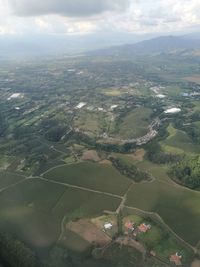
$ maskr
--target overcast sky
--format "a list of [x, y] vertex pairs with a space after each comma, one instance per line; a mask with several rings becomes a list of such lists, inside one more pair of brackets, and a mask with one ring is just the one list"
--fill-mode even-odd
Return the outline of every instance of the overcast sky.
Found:
[[44, 34], [74, 34], [79, 35], [102, 32], [120, 32], [141, 34], [150, 33], [170, 33], [195, 31], [199, 31], [200, 27], [200, 0], [0, 0], [0, 34], [5, 35], [9, 34], [14, 35], [33, 34], [37, 33]]

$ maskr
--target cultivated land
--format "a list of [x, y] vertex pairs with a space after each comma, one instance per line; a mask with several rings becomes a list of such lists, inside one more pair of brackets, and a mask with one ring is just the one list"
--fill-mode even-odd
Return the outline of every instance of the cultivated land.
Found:
[[194, 192], [176, 185], [171, 185], [165, 182], [155, 181], [151, 183], [145, 183], [134, 185], [132, 187], [128, 194], [127, 199], [126, 205], [129, 206], [136, 207], [142, 210], [155, 212], [159, 214], [168, 225], [182, 238], [191, 244], [195, 246], [198, 242], [200, 238], [199, 228], [200, 212], [199, 206], [200, 196], [199, 192]]
[[107, 164], [103, 164], [84, 162], [86, 163], [80, 163], [73, 165], [64, 166], [56, 168], [44, 174], [45, 178], [63, 183], [69, 184], [77, 186], [84, 187], [94, 190], [98, 190], [118, 195], [123, 195], [131, 183], [131, 181], [126, 177], [120, 174], [116, 169], [111, 166]]
[[[23, 246], [34, 252], [38, 261], [46, 267], [94, 267], [126, 267], [133, 266], [142, 267], [169, 266], [169, 257], [178, 252], [183, 256], [182, 260], [183, 266], [190, 267], [194, 252], [200, 254], [199, 248], [200, 234], [199, 226], [200, 218], [200, 193], [175, 183], [169, 173], [175, 163], [182, 160], [182, 156], [190, 158], [200, 153], [200, 89], [198, 81], [200, 59], [195, 55], [195, 65], [191, 54], [186, 57], [176, 53], [172, 55], [163, 55], [142, 56], [132, 59], [101, 57], [90, 57], [55, 59], [47, 59], [43, 61], [6, 62], [0, 65], [0, 233], [16, 240], [22, 250], [18, 253], [24, 257]], [[136, 238], [130, 233], [126, 234], [125, 222], [134, 221], [136, 230], [140, 223], [151, 224], [151, 230], [145, 233], [139, 233]], [[164, 110], [180, 107], [181, 112], [174, 114], [165, 114]], [[113, 164], [112, 157], [124, 160], [121, 167]], [[113, 227], [108, 230], [103, 229], [106, 223], [111, 223]], [[12, 245], [8, 251], [12, 258]], [[152, 179], [145, 179], [145, 174]], [[198, 74], [193, 77], [192, 72]]]

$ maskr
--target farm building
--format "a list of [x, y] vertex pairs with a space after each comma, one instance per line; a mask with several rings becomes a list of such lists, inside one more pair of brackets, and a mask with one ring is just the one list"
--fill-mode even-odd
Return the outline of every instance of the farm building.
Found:
[[139, 227], [138, 225], [138, 229], [141, 233], [145, 233], [151, 229], [151, 225], [148, 224], [147, 226], [145, 223], [142, 223]]
[[183, 264], [181, 262], [182, 256], [177, 253], [175, 254], [170, 256], [170, 262], [174, 263], [176, 266], [179, 266]]
[[134, 223], [135, 222], [129, 221], [125, 223], [125, 228], [126, 228], [130, 230], [134, 230]]
[[113, 227], [112, 223], [108, 222], [107, 221], [104, 225], [104, 229], [107, 230], [113, 229], [111, 228]]

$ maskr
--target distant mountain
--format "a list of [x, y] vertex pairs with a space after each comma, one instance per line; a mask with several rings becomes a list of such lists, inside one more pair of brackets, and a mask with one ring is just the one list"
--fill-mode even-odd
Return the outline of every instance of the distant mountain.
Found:
[[139, 55], [152, 54], [156, 54], [173, 52], [187, 50], [191, 50], [200, 49], [200, 39], [190, 38], [189, 34], [188, 36], [167, 36], [159, 37], [148, 40], [143, 41], [135, 44], [130, 44], [119, 46], [111, 47], [107, 49], [103, 49], [95, 51], [89, 52], [88, 55], [103, 56], [118, 56], [127, 57]]

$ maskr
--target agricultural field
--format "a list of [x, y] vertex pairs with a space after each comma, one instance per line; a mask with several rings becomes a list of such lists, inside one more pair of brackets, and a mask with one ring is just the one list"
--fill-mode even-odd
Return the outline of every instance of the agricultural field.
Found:
[[198, 75], [193, 75], [195, 76], [190, 76], [183, 78], [186, 80], [190, 82], [191, 82], [195, 83], [200, 84], [200, 76]]
[[126, 205], [138, 208], [145, 211], [149, 211], [158, 213], [164, 221], [166, 223], [182, 238], [186, 241], [193, 245], [195, 245], [199, 242], [200, 238], [199, 228], [200, 212], [199, 206], [200, 196], [199, 192], [189, 190], [177, 185], [171, 185], [165, 182], [157, 181], [153, 181], [155, 182], [138, 184], [133, 185], [131, 189], [128, 194]]
[[[167, 267], [170, 254], [180, 251], [186, 259], [187, 253], [178, 242], [181, 238], [196, 248], [200, 240], [199, 224], [200, 220], [200, 193], [175, 183], [176, 179], [170, 177], [172, 168], [183, 156], [192, 157], [200, 154], [200, 117], [199, 78], [192, 75], [199, 70], [199, 64], [194, 65], [187, 57], [167, 55], [142, 56], [132, 59], [88, 56], [49, 59], [2, 64], [0, 75], [0, 228], [0, 234], [4, 232], [34, 251], [45, 267], [130, 267]], [[154, 221], [150, 221], [152, 226], [151, 231], [140, 235], [137, 240], [129, 240], [123, 225], [130, 220], [138, 224], [144, 222], [149, 223], [149, 219], [135, 214], [127, 214], [123, 218], [123, 212], [127, 209], [160, 216], [163, 229]], [[171, 107], [180, 107], [182, 112], [169, 114], [162, 112]], [[151, 248], [161, 258], [162, 262], [149, 255]], [[112, 223], [112, 228], [108, 230], [103, 227], [107, 223]], [[104, 251], [104, 241], [110, 245]], [[166, 228], [171, 234], [164, 236]], [[186, 167], [186, 176], [191, 171]], [[181, 78], [191, 76], [186, 80]], [[175, 232], [170, 232], [169, 227]], [[186, 262], [185, 267], [190, 267]]]
[[16, 186], [9, 189], [4, 193], [1, 193], [0, 200], [0, 209], [1, 221], [0, 226], [3, 231], [10, 231], [21, 238], [30, 245], [35, 247], [36, 249], [47, 248], [55, 242], [59, 237], [61, 230], [61, 222], [65, 216], [65, 221], [69, 221], [73, 219], [97, 215], [102, 213], [106, 209], [111, 211], [115, 211], [120, 203], [120, 199], [82, 190], [69, 188], [68, 187], [47, 182], [36, 179], [31, 179]]
[[73, 164], [59, 167], [51, 170], [47, 172], [43, 175], [46, 179], [53, 180], [59, 182], [73, 185], [88, 188], [93, 190], [97, 190], [114, 194], [119, 195], [123, 195], [131, 183], [131, 181], [126, 177], [120, 174], [115, 168], [110, 165], [106, 164], [101, 164], [95, 163], [85, 162], [83, 163]]
[[17, 183], [25, 179], [25, 177], [17, 174], [15, 173], [3, 171], [1, 171], [0, 174], [0, 190], [4, 188], [9, 187], [9, 186]]

